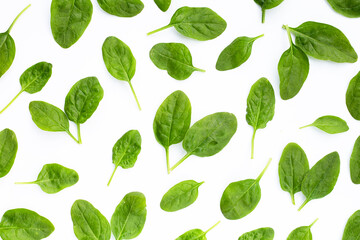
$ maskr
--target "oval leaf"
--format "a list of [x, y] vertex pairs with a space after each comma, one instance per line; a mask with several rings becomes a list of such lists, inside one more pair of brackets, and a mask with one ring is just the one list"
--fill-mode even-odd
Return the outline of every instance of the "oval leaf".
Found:
[[349, 84], [346, 94], [346, 102], [347, 108], [353, 118], [357, 120], [360, 120], [360, 72], [353, 78], [352, 78]]
[[178, 240], [207, 240], [206, 235], [207, 233], [217, 226], [220, 222], [216, 223], [216, 224], [206, 231], [205, 232], [200, 229], [193, 229], [188, 231], [177, 238], [175, 239]]
[[358, 137], [355, 142], [352, 153], [350, 159], [350, 171], [351, 179], [354, 184], [360, 184], [360, 137]]
[[18, 145], [17, 139], [15, 134], [12, 130], [8, 129], [5, 129], [0, 132], [0, 178], [6, 176], [10, 171], [14, 163], [15, 159], [17, 153]]
[[52, 74], [52, 64], [45, 62], [40, 62], [28, 68], [22, 75], [21, 74], [20, 81], [22, 91], [25, 91], [31, 94], [36, 93], [42, 90], [42, 89], [46, 84], [50, 78]]
[[351, 18], [355, 18], [360, 17], [360, 1], [358, 0], [345, 0], [347, 1], [341, 0], [327, 0], [333, 9], [344, 16]]
[[287, 239], [288, 240], [300, 240], [298, 239], [305, 240], [312, 240], [312, 237], [311, 228], [315, 223], [318, 220], [316, 220], [309, 226], [305, 226], [299, 227], [292, 231], [289, 235]]
[[171, 4], [171, 0], [154, 0], [156, 4], [161, 11], [166, 12], [170, 6]]
[[327, 116], [323, 116], [315, 120], [312, 124], [302, 127], [301, 128], [309, 127], [312, 126], [317, 128], [327, 133], [332, 134], [342, 133], [347, 131], [350, 129], [349, 128], [346, 122], [342, 119], [338, 117], [329, 115]]
[[359, 225], [360, 219], [360, 210], [358, 210], [349, 218], [345, 227], [344, 232], [342, 238], [342, 240], [355, 240], [359, 238], [360, 234], [360, 223]]
[[273, 240], [274, 236], [274, 231], [273, 229], [268, 227], [269, 228], [261, 228], [245, 233], [244, 234], [240, 236], [238, 240]]
[[106, 12], [112, 15], [114, 15], [120, 17], [132, 17], [137, 15], [143, 10], [144, 6], [144, 5], [141, 0], [97, 0], [101, 8]]

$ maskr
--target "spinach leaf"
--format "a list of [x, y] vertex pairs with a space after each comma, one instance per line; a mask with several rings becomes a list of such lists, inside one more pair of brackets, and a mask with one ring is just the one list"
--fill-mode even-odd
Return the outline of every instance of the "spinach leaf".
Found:
[[294, 194], [301, 191], [301, 185], [303, 180], [305, 176], [309, 170], [309, 163], [306, 155], [304, 151], [300, 146], [295, 143], [289, 143], [284, 149], [280, 159], [279, 166], [279, 178], [281, 187], [283, 191], [289, 192], [291, 196], [292, 202], [295, 206]]
[[95, 208], [92, 204], [87, 201], [83, 200], [76, 200], [72, 206], [71, 211], [71, 216], [73, 225], [74, 232], [78, 240], [110, 240], [111, 236], [111, 230], [110, 225], [106, 218], [101, 214], [99, 210]]
[[112, 151], [112, 158], [114, 165], [115, 163], [115, 168], [108, 183], [108, 187], [109, 186], [116, 171], [119, 166], [120, 166], [124, 169], [132, 168], [135, 164], [138, 156], [141, 150], [141, 138], [140, 133], [136, 130], [131, 130], [127, 132], [126, 132], [115, 144]]
[[97, 108], [104, 95], [104, 92], [97, 78], [95, 77], [87, 77], [77, 82], [70, 90], [65, 99], [65, 104], [64, 109], [67, 116], [69, 120], [74, 122], [77, 126], [78, 138], [79, 143], [81, 143], [80, 125], [86, 122], [90, 118]]
[[327, 155], [316, 163], [309, 171], [304, 178], [302, 183], [301, 190], [304, 195], [305, 195], [306, 199], [302, 205], [300, 206], [299, 211], [310, 201], [314, 199], [322, 198], [329, 194], [334, 188], [338, 178], [340, 170], [340, 158], [338, 152], [334, 152]]
[[283, 100], [287, 100], [292, 98], [296, 96], [301, 89], [303, 85], [307, 78], [309, 71], [309, 60], [307, 55], [298, 47], [293, 44], [289, 27], [286, 24], [285, 28], [286, 28], [290, 44], [290, 48], [283, 53], [279, 61], [278, 66], [278, 70], [280, 81], [280, 95]]
[[29, 5], [19, 13], [6, 32], [2, 33], [0, 33], [0, 77], [5, 74], [5, 72], [9, 69], [13, 62], [15, 57], [16, 50], [15, 43], [13, 39], [10, 34], [11, 30], [15, 23], [18, 19], [31, 5]]
[[114, 15], [120, 17], [132, 17], [137, 15], [143, 10], [144, 6], [144, 5], [141, 0], [97, 0], [101, 8], [106, 12], [112, 15]]
[[91, 20], [93, 11], [93, 6], [90, 0], [52, 0], [51, 7], [51, 28], [54, 39], [62, 48], [69, 48], [78, 41], [85, 31], [89, 24]]
[[266, 22], [265, 21], [265, 12], [267, 9], [271, 9], [276, 7], [281, 4], [284, 0], [253, 0], [261, 7], [262, 13], [262, 23]]
[[153, 129], [155, 136], [156, 140], [165, 148], [166, 154], [167, 170], [168, 174], [170, 173], [169, 152], [169, 147], [174, 144], [180, 143], [184, 139], [185, 135], [188, 130], [190, 126], [191, 120], [191, 104], [189, 99], [185, 93], [179, 90], [169, 95], [160, 106], [157, 111], [155, 117], [153, 124]]
[[58, 164], [47, 164], [43, 166], [43, 167], [38, 176], [36, 181], [30, 182], [19, 182], [16, 184], [35, 184], [39, 185], [42, 190], [46, 193], [51, 194], [56, 193], [60, 191], [77, 183], [79, 179], [79, 177], [76, 171], [62, 166]]
[[353, 78], [352, 78], [349, 84], [346, 94], [346, 102], [347, 108], [353, 118], [357, 120], [360, 120], [360, 72]]
[[132, 239], [138, 236], [141, 232], [144, 226], [146, 219], [147, 212], [146, 207], [146, 201], [145, 197], [142, 193], [138, 192], [131, 192], [126, 195], [117, 207], [111, 219], [111, 228], [114, 235], [117, 240], [128, 239]]
[[305, 240], [312, 240], [312, 238], [311, 227], [315, 224], [318, 219], [316, 219], [311, 225], [307, 226], [305, 226], [299, 227], [292, 231], [288, 237], [287, 240], [300, 240], [298, 239]]
[[46, 84], [50, 78], [52, 74], [52, 64], [45, 62], [40, 62], [28, 68], [21, 76], [20, 79], [21, 89], [19, 93], [0, 111], [0, 114], [4, 112], [17, 98], [23, 91], [27, 92], [31, 94], [36, 93], [42, 90], [42, 89]]
[[17, 139], [15, 133], [11, 130], [6, 128], [0, 132], [0, 178], [1, 178], [7, 175], [10, 171], [14, 163], [18, 148], [18, 144]]
[[141, 108], [138, 100], [132, 85], [131, 81], [135, 73], [136, 67], [136, 61], [129, 47], [122, 41], [115, 37], [108, 37], [103, 44], [102, 51], [103, 59], [107, 69], [112, 76], [117, 79], [128, 82], [138, 106], [141, 111]]
[[302, 24], [296, 28], [289, 28], [292, 33], [296, 36], [295, 43], [301, 49], [308, 55], [321, 60], [328, 60], [341, 63], [345, 62], [352, 63], [356, 62], [358, 58], [357, 54], [344, 34], [338, 29], [330, 25], [322, 23], [314, 22], [309, 21]]
[[268, 228], [261, 228], [245, 233], [244, 234], [240, 236], [238, 240], [273, 240], [274, 236], [274, 231], [272, 228], [266, 227]]
[[266, 78], [262, 78], [255, 82], [252, 87], [249, 94], [247, 100], [247, 107], [246, 112], [247, 110], [246, 119], [247, 123], [254, 128], [252, 139], [251, 158], [254, 159], [254, 144], [256, 131], [259, 129], [262, 129], [266, 127], [267, 123], [273, 119], [275, 108], [275, 97], [273, 88], [270, 82]]
[[252, 212], [256, 208], [261, 198], [261, 189], [259, 183], [261, 179], [271, 162], [271, 158], [259, 176], [255, 179], [248, 179], [236, 182], [229, 184], [223, 193], [220, 204], [221, 211], [225, 218], [231, 220], [235, 220], [240, 219], [246, 216]]
[[175, 239], [178, 240], [207, 240], [206, 235], [207, 233], [217, 226], [220, 222], [220, 221], [216, 223], [216, 224], [206, 231], [205, 232], [200, 229], [193, 229], [188, 231], [177, 238]]
[[347, 1], [341, 0], [327, 0], [328, 2], [335, 11], [343, 15], [344, 16], [351, 18], [355, 18], [360, 17], [360, 1], [358, 0], [345, 0]]
[[173, 15], [169, 24], [165, 26], [153, 31], [147, 34], [150, 35], [168, 28], [173, 27], [180, 33], [185, 36], [191, 38], [202, 41], [210, 40], [215, 38], [222, 34], [225, 30], [227, 25], [226, 21], [220, 17], [217, 13], [208, 8], [186, 7], [181, 7]]
[[170, 6], [171, 2], [171, 0], [154, 0], [156, 4], [161, 11], [166, 12]]
[[55, 229], [53, 225], [49, 220], [33, 211], [26, 209], [19, 208], [6, 211], [1, 220], [0, 225], [0, 235], [3, 240], [39, 240], [48, 237]]
[[212, 156], [221, 151], [228, 143], [237, 130], [237, 120], [234, 114], [224, 112], [219, 112], [207, 116], [196, 122], [187, 132], [184, 139], [182, 144], [183, 148], [187, 151], [187, 154], [174, 165], [169, 171], [172, 171], [190, 156], [193, 155], [201, 157], [207, 157]]
[[69, 128], [69, 121], [67, 117], [64, 112], [60, 109], [48, 103], [41, 101], [32, 101], [29, 105], [29, 109], [33, 120], [36, 125], [41, 129], [45, 131], [58, 132], [66, 132], [75, 142], [79, 143], [77, 139], [70, 133]]
[[344, 232], [342, 238], [342, 240], [355, 240], [359, 238], [360, 234], [360, 223], [359, 225], [360, 219], [360, 210], [358, 210], [349, 218], [345, 227]]
[[264, 36], [265, 35], [261, 35], [253, 38], [245, 37], [240, 37], [236, 38], [233, 42], [224, 49], [219, 56], [216, 65], [216, 69], [220, 71], [224, 71], [234, 69], [238, 67], [247, 61], [251, 54], [254, 41]]
[[183, 181], [177, 184], [167, 191], [167, 192], [163, 197], [160, 203], [160, 206], [162, 210], [169, 212], [174, 212], [185, 208], [189, 206], [195, 202], [198, 196], [198, 189], [204, 182], [199, 183], [193, 180], [186, 180], [188, 181]]
[[349, 129], [347, 122], [340, 118], [335, 116], [327, 115], [328, 116], [323, 116], [315, 120], [313, 123], [300, 128], [301, 129], [312, 126], [317, 128], [327, 133], [332, 134], [342, 133], [348, 131]]
[[193, 66], [192, 62], [192, 58], [191, 54], [189, 50], [184, 44], [178, 43], [159, 43], [152, 47], [150, 51], [150, 58], [152, 61], [159, 69], [166, 70], [170, 76], [177, 80], [184, 80], [188, 78], [195, 71], [205, 72], [205, 70], [200, 69]]
[[351, 179], [354, 184], [360, 184], [360, 137], [358, 137], [355, 142], [352, 153], [350, 159], [350, 171]]

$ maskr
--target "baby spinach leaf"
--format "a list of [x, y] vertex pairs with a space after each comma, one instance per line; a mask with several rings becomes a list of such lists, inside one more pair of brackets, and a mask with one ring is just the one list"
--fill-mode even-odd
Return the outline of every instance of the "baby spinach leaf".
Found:
[[93, 11], [93, 6], [90, 0], [52, 0], [51, 7], [51, 28], [54, 39], [62, 48], [69, 48], [78, 41], [85, 31], [89, 24], [91, 20]]
[[104, 95], [104, 92], [97, 78], [95, 77], [87, 77], [77, 82], [70, 90], [65, 99], [65, 104], [64, 109], [67, 116], [69, 120], [74, 122], [77, 126], [78, 138], [79, 143], [81, 143], [80, 125], [86, 122], [90, 118], [97, 108]]
[[273, 88], [270, 82], [266, 78], [262, 78], [255, 82], [251, 89], [247, 99], [247, 107], [246, 112], [247, 110], [246, 119], [247, 123], [254, 128], [252, 139], [251, 158], [254, 159], [254, 144], [256, 131], [259, 129], [262, 129], [266, 127], [267, 123], [273, 119], [275, 108], [275, 97]]
[[255, 179], [248, 179], [236, 182], [229, 184], [223, 193], [220, 204], [221, 211], [225, 218], [231, 220], [235, 220], [243, 218], [249, 214], [255, 209], [259, 202], [261, 198], [261, 189], [259, 183], [261, 179], [271, 162], [271, 158], [264, 169], [259, 176]]
[[360, 219], [360, 210], [358, 210], [349, 218], [345, 227], [344, 232], [342, 238], [342, 240], [355, 240], [359, 238], [360, 234], [360, 223], [359, 225]]
[[238, 240], [273, 240], [274, 236], [274, 231], [272, 228], [266, 227], [268, 228], [261, 228], [245, 233], [244, 234], [240, 236]]
[[70, 133], [69, 128], [69, 121], [67, 117], [64, 112], [60, 109], [48, 103], [41, 101], [32, 101], [29, 106], [30, 113], [35, 124], [41, 129], [45, 131], [58, 132], [66, 132], [75, 142], [79, 143], [77, 139]]
[[303, 180], [305, 176], [309, 170], [309, 163], [306, 155], [304, 151], [298, 144], [294, 143], [289, 143], [284, 149], [281, 156], [279, 164], [279, 178], [281, 187], [283, 191], [289, 192], [294, 206], [295, 204], [294, 194], [301, 191], [301, 185]]
[[215, 38], [222, 34], [225, 30], [227, 25], [226, 21], [220, 17], [217, 13], [208, 8], [186, 7], [181, 7], [173, 15], [169, 24], [163, 27], [148, 33], [150, 35], [168, 28], [173, 27], [180, 33], [185, 36], [191, 38], [202, 41], [210, 40]]
[[146, 207], [146, 201], [145, 197], [142, 193], [138, 192], [131, 192], [126, 195], [117, 207], [111, 219], [111, 228], [114, 235], [117, 240], [128, 239], [132, 239], [138, 236], [141, 232], [144, 226], [146, 219], [147, 212]]
[[167, 170], [170, 174], [169, 151], [169, 147], [174, 144], [180, 143], [184, 139], [185, 135], [188, 130], [190, 126], [191, 120], [191, 104], [189, 99], [185, 93], [179, 90], [169, 95], [163, 102], [157, 110], [153, 124], [153, 129], [156, 140], [165, 148], [166, 154]]
[[200, 69], [193, 66], [192, 62], [192, 58], [191, 54], [189, 50], [184, 44], [178, 43], [159, 43], [152, 47], [150, 51], [150, 58], [152, 61], [159, 69], [166, 70], [170, 76], [177, 80], [184, 80], [188, 78], [195, 71], [205, 72], [205, 70]]
[[301, 190], [306, 198], [303, 204], [299, 207], [299, 212], [310, 200], [322, 198], [329, 194], [334, 188], [338, 178], [340, 170], [340, 158], [338, 152], [332, 152], [317, 162], [309, 171], [304, 178], [302, 183]]
[[31, 5], [29, 5], [19, 13], [6, 32], [2, 33], [0, 33], [0, 77], [5, 74], [5, 72], [9, 69], [13, 62], [15, 57], [16, 50], [15, 43], [13, 39], [10, 34], [11, 30], [15, 23], [18, 19]]
[[33, 211], [26, 209], [19, 208], [6, 211], [1, 220], [0, 225], [0, 235], [3, 240], [39, 240], [48, 237], [55, 229], [53, 225], [49, 220]]
[[308, 55], [321, 60], [328, 60], [341, 63], [345, 62], [352, 63], [356, 62], [358, 58], [357, 54], [344, 34], [338, 29], [330, 25], [322, 23], [314, 22], [309, 21], [302, 24], [296, 28], [289, 28], [292, 33], [296, 36], [295, 43], [301, 49]]
[[347, 108], [353, 118], [357, 120], [360, 120], [360, 72], [353, 78], [352, 78], [349, 84], [346, 94], [346, 102]]
[[355, 18], [360, 17], [360, 1], [358, 0], [327, 0], [328, 2], [335, 11], [343, 15], [344, 16], [351, 18]]
[[124, 169], [132, 168], [135, 164], [138, 156], [141, 150], [141, 138], [140, 133], [136, 130], [131, 130], [127, 132], [115, 143], [115, 144], [112, 151], [113, 152], [112, 157], [114, 165], [115, 163], [115, 168], [108, 183], [108, 187], [109, 186], [116, 171], [119, 166], [120, 166]]
[[286, 24], [285, 28], [286, 28], [290, 44], [290, 48], [283, 53], [279, 61], [278, 66], [278, 70], [280, 81], [280, 95], [283, 100], [287, 100], [292, 98], [296, 96], [301, 89], [303, 85], [307, 78], [309, 71], [309, 60], [307, 55], [298, 47], [294, 45], [291, 36], [289, 27]]
[[106, 218], [102, 215], [100, 211], [93, 206], [92, 204], [87, 201], [83, 200], [76, 200], [72, 206], [71, 211], [71, 216], [73, 225], [74, 232], [78, 240], [110, 240], [111, 236], [111, 230], [110, 225]]
[[143, 10], [144, 6], [144, 5], [141, 0], [97, 0], [101, 8], [106, 12], [112, 15], [114, 15], [120, 17], [133, 17], [137, 15]]
[[262, 23], [266, 22], [265, 21], [265, 12], [267, 9], [271, 9], [276, 7], [281, 4], [284, 0], [253, 0], [261, 7], [262, 13]]
[[14, 163], [15, 159], [17, 153], [18, 145], [17, 139], [15, 133], [11, 130], [6, 128], [0, 132], [0, 178], [1, 178], [7, 175], [10, 171]]
[[352, 153], [350, 159], [350, 171], [351, 179], [354, 184], [360, 184], [360, 137], [358, 137], [355, 142]]
[[115, 37], [108, 37], [103, 44], [102, 51], [103, 59], [107, 69], [112, 76], [117, 79], [128, 82], [138, 106], [141, 111], [141, 108], [138, 100], [132, 85], [131, 81], [135, 73], [136, 67], [136, 61], [129, 47], [122, 41]]
[[251, 54], [252, 50], [253, 43], [259, 38], [263, 37], [265, 35], [261, 35], [253, 38], [245, 37], [240, 37], [236, 38], [233, 42], [224, 49], [219, 56], [216, 65], [216, 69], [220, 71], [224, 71], [234, 69], [238, 67], [247, 61]]
[[187, 154], [174, 165], [169, 171], [172, 171], [190, 156], [193, 155], [201, 157], [207, 157], [212, 156], [219, 152], [228, 144], [232, 137], [235, 133], [237, 129], [237, 120], [234, 114], [224, 112], [219, 112], [207, 116], [196, 122], [187, 132], [184, 139], [182, 144], [183, 148], [187, 151]]
[[163, 197], [160, 203], [160, 206], [162, 210], [169, 212], [174, 212], [185, 208], [189, 206], [195, 202], [198, 196], [198, 189], [204, 182], [199, 183], [193, 180], [186, 180], [188, 181], [183, 181], [177, 184], [167, 191]]
[[156, 4], [161, 11], [166, 12], [170, 6], [171, 2], [171, 0], [154, 0]]
[[340, 118], [335, 116], [327, 115], [328, 116], [323, 116], [315, 120], [313, 123], [300, 128], [301, 129], [312, 126], [317, 128], [327, 133], [332, 134], [342, 133], [348, 131], [349, 129], [347, 122]]
[[62, 166], [58, 164], [47, 164], [43, 166], [43, 167], [38, 176], [36, 181], [30, 182], [19, 182], [16, 184], [35, 184], [39, 185], [42, 190], [46, 193], [51, 194], [56, 193], [60, 191], [77, 183], [79, 179], [79, 177], [76, 171]]
[[312, 238], [311, 227], [315, 224], [318, 219], [317, 219], [309, 226], [305, 226], [299, 227], [292, 231], [288, 237], [287, 240], [300, 240], [298, 239], [305, 240], [312, 240]]
[[177, 238], [175, 239], [178, 240], [207, 240], [206, 235], [207, 233], [217, 226], [220, 222], [220, 221], [216, 223], [216, 224], [206, 231], [205, 232], [200, 229], [193, 229], [188, 231]]
[[19, 93], [0, 111], [0, 114], [4, 112], [17, 98], [23, 91], [27, 92], [31, 94], [36, 93], [42, 90], [42, 89], [46, 84], [50, 78], [52, 74], [52, 64], [45, 62], [40, 62], [28, 68], [21, 76], [20, 79], [21, 89]]

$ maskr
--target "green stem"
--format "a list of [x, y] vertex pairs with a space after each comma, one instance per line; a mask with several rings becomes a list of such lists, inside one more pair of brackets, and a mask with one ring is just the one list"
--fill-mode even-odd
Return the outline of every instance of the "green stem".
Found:
[[262, 23], [265, 23], [265, 13], [266, 9], [262, 8]]
[[205, 70], [194, 67], [195, 70], [201, 72], [207, 72]]
[[309, 225], [310, 229], [319, 219], [318, 217], [313, 223]]
[[148, 36], [158, 32], [166, 29], [172, 27], [172, 25], [170, 24], [168, 25], [167, 25], [158, 29], [155, 30], [148, 33], [147, 34]]
[[293, 43], [290, 30], [288, 26], [289, 25], [283, 25], [283, 29], [285, 26], [285, 30], [286, 28], [288, 39], [291, 47], [293, 44]]
[[267, 164], [263, 170], [257, 178], [257, 179], [255, 180], [259, 182], [264, 174], [268, 168], [272, 160], [272, 158], [269, 159]]
[[34, 182], [15, 182], [15, 184], [36, 184], [37, 181], [32, 181]]
[[29, 5], [20, 12], [16, 17], [10, 26], [7, 31], [7, 33], [11, 33], [10, 32], [15, 23], [18, 19], [31, 5], [30, 3]]
[[80, 127], [80, 123], [77, 123], [77, 128], [78, 142], [80, 144], [82, 144], [81, 135]]
[[116, 166], [113, 172], [107, 185], [108, 186], [109, 186], [112, 180], [117, 169], [117, 166]]
[[295, 198], [293, 193], [291, 193], [291, 199], [294, 206], [295, 204]]
[[169, 147], [167, 147], [165, 148], [166, 154], [166, 161], [167, 169], [167, 173], [170, 174], [170, 168], [169, 153]]
[[298, 128], [301, 129], [305, 129], [303, 128], [311, 127], [313, 125], [311, 124]]
[[0, 115], [2, 113], [15, 101], [23, 91], [22, 89], [7, 105], [0, 111]]
[[254, 159], [254, 151], [255, 139], [256, 129], [254, 129], [252, 137], [251, 146], [251, 159]]
[[302, 211], [300, 210], [303, 209], [303, 207], [311, 200], [306, 199], [303, 203], [299, 208], [298, 211]]
[[218, 222], [206, 231], [205, 230], [205, 234], [206, 234], [213, 229], [219, 224], [220, 224], [220, 221], [218, 221]]
[[256, 37], [253, 38], [253, 42], [254, 41], [265, 36], [264, 35], [263, 33], [262, 35], [260, 35]]
[[170, 168], [170, 173], [172, 171], [177, 167], [183, 162], [190, 156], [191, 156], [191, 153], [187, 153], [184, 157], [179, 160], [174, 166]]
[[141, 106], [140, 105], [137, 97], [133, 87], [131, 83], [131, 81], [128, 81], [129, 84], [132, 92], [137, 103], [139, 109], [141, 112]]
[[69, 130], [66, 130], [66, 134], [67, 132], [68, 134], [73, 140], [79, 144], [80, 144], [78, 140], [73, 136]]

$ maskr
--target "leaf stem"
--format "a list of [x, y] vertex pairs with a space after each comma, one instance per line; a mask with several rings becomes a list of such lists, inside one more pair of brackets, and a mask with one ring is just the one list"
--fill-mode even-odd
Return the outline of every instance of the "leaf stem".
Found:
[[287, 35], [289, 40], [290, 46], [293, 46], [293, 43], [290, 30], [288, 26], [289, 25], [284, 25], [283, 28], [284, 26], [287, 32]]
[[262, 34], [253, 38], [254, 41], [260, 38], [264, 37], [264, 34]]
[[294, 193], [289, 194], [291, 195], [291, 199], [294, 206], [295, 204], [295, 200]]
[[80, 127], [80, 123], [77, 123], [77, 128], [78, 142], [80, 144], [82, 144], [81, 135]]
[[135, 92], [133, 87], [131, 83], [131, 81], [128, 81], [129, 84], [132, 92], [137, 104], [140, 111], [141, 111], [141, 107]]
[[0, 115], [2, 113], [15, 101], [24, 90], [22, 89], [8, 104], [0, 111]]
[[172, 25], [170, 24], [168, 25], [167, 25], [158, 29], [155, 30], [148, 33], [147, 34], [148, 36], [158, 32], [166, 29], [172, 27]]
[[15, 182], [15, 184], [36, 184], [36, 181], [32, 181], [34, 182]]
[[107, 185], [108, 186], [109, 186], [112, 180], [117, 169], [117, 166], [116, 166], [111, 176]]
[[194, 67], [195, 70], [201, 72], [207, 72], [205, 70]]
[[303, 203], [299, 208], [298, 211], [302, 211], [300, 210], [303, 209], [303, 207], [311, 200], [306, 199]]
[[166, 154], [166, 161], [167, 169], [167, 173], [170, 174], [170, 168], [169, 153], [169, 147], [167, 147], [165, 148]]
[[170, 168], [170, 173], [172, 171], [177, 167], [183, 162], [190, 156], [191, 156], [191, 153], [187, 153], [184, 157], [179, 160], [174, 166]]
[[319, 219], [318, 217], [313, 223], [309, 225], [310, 229]]
[[213, 229], [218, 225], [220, 224], [220, 222], [219, 220], [216, 224], [211, 227], [206, 231], [205, 230], [205, 234], [206, 234]]
[[313, 124], [308, 124], [310, 125], [303, 126], [298, 129], [303, 129], [309, 127], [313, 126], [311, 125]]
[[252, 137], [251, 146], [251, 159], [254, 159], [254, 151], [255, 139], [256, 129], [254, 129]]
[[68, 134], [73, 140], [79, 144], [80, 144], [78, 140], [73, 136], [69, 130], [66, 130], [66, 134], [67, 132]]
[[22, 10], [16, 17], [13, 21], [9, 28], [8, 27], [7, 33], [10, 33], [11, 30], [18, 19], [31, 5], [30, 3], [29, 5]]
[[266, 9], [264, 8], [262, 8], [262, 23], [265, 23], [265, 13]]
[[267, 164], [263, 170], [257, 178], [257, 179], [255, 180], [259, 182], [264, 174], [268, 168], [272, 160], [272, 158], [269, 159]]

